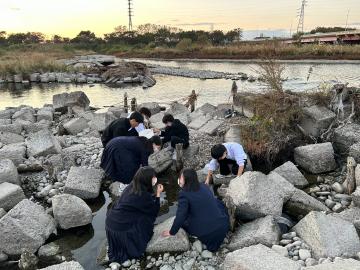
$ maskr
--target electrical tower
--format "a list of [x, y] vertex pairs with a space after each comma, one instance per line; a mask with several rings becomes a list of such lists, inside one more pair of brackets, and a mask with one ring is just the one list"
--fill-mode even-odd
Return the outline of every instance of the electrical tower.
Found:
[[132, 4], [132, 0], [128, 0], [128, 10], [129, 22], [128, 31], [132, 31], [133, 26], [132, 23], [133, 11]]
[[302, 0], [302, 2], [299, 14], [298, 17], [299, 15], [299, 20], [297, 29], [297, 33], [302, 32], [303, 34], [304, 30], [304, 22], [305, 12], [305, 8], [307, 1], [308, 0]]

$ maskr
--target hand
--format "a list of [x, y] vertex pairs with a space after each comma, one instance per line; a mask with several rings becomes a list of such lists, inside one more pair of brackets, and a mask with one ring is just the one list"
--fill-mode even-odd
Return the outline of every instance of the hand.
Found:
[[208, 178], [206, 178], [205, 183], [207, 185], [211, 184], [210, 183], [210, 179]]
[[161, 133], [159, 132], [161, 131], [157, 128], [153, 128], [153, 132], [157, 134]]
[[168, 230], [164, 231], [163, 231], [161, 235], [164, 237], [168, 237], [171, 236], [170, 231]]
[[156, 190], [157, 196], [158, 197], [160, 197], [160, 195], [164, 190], [164, 188], [162, 184], [158, 184], [157, 187], [157, 192]]

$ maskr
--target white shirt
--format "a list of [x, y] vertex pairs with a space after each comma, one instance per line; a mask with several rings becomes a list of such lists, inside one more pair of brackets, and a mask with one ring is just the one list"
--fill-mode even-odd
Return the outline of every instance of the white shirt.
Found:
[[[139, 124], [136, 128], [135, 126], [135, 130], [139, 133], [144, 130], [146, 129], [143, 123], [139, 123]], [[127, 118], [131, 118], [130, 117], [133, 112], [132, 112], [128, 113], [128, 114]], [[132, 128], [129, 129], [129, 130], [130, 131]]]
[[[244, 166], [245, 160], [247, 160], [247, 156], [243, 148], [240, 144], [236, 143], [223, 143], [227, 151], [227, 155], [226, 158], [231, 160], [235, 160], [236, 162], [239, 166]], [[209, 170], [214, 171], [219, 167], [219, 164], [217, 160], [213, 158], [209, 164]]]

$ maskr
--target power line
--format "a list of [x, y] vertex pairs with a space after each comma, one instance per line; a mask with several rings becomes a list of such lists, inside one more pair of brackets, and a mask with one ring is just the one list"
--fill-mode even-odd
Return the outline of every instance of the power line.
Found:
[[132, 31], [133, 27], [132, 23], [133, 11], [132, 4], [132, 0], [128, 0], [128, 15], [129, 19], [128, 26], [128, 31]]
[[303, 34], [304, 30], [304, 22], [305, 12], [305, 8], [307, 1], [308, 0], [302, 0], [301, 8], [300, 9], [299, 20], [297, 29], [297, 33], [302, 32]]

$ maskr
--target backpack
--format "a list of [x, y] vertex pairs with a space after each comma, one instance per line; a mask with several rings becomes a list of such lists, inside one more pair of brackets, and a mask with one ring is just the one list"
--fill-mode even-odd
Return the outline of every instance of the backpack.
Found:
[[173, 155], [171, 151], [167, 149], [163, 149], [150, 155], [148, 159], [148, 164], [154, 169], [156, 173], [161, 173], [165, 171], [169, 168], [170, 168], [173, 163], [172, 156]]

